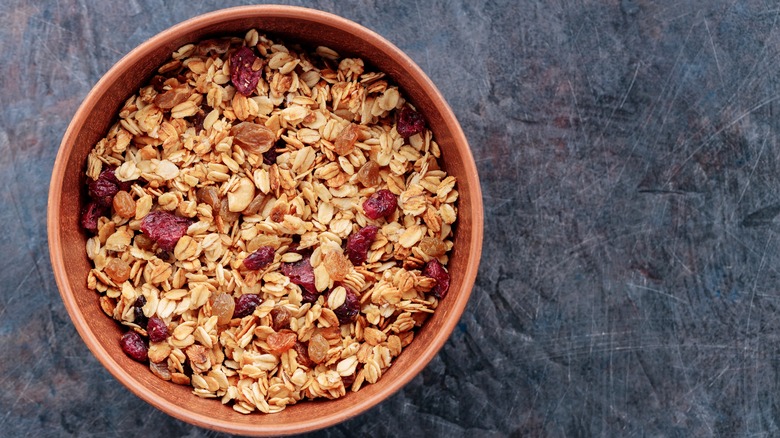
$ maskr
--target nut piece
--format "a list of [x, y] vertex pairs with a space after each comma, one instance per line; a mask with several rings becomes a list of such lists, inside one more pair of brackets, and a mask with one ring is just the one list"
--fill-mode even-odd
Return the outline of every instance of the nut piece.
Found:
[[254, 198], [255, 194], [255, 184], [248, 178], [245, 177], [240, 179], [238, 183], [232, 191], [227, 193], [228, 203], [229, 212], [241, 212], [246, 209]]

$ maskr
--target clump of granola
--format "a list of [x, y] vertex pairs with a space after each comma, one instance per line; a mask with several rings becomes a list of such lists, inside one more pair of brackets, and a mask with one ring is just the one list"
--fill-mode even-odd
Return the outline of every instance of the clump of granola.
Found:
[[218, 38], [180, 47], [144, 88], [126, 101], [108, 135], [96, 144], [87, 159], [88, 197], [81, 223], [91, 234], [85, 249], [94, 266], [87, 278], [88, 288], [98, 292], [102, 310], [129, 329], [119, 344], [130, 357], [145, 363], [161, 379], [192, 386], [195, 396], [219, 399], [239, 412], [277, 412], [303, 399], [340, 397], [378, 380], [446, 295], [450, 279], [446, 270], [458, 195], [455, 179], [439, 168], [440, 150], [424, 120], [383, 73], [369, 70], [360, 58], [343, 58], [324, 46], [309, 52], [268, 38], [251, 29], [244, 38]]

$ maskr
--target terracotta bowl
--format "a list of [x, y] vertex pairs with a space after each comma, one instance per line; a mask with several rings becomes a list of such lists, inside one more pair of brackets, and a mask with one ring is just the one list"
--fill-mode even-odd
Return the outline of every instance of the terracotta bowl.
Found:
[[[475, 164], [466, 139], [452, 111], [432, 82], [414, 62], [396, 47], [375, 33], [351, 21], [323, 12], [295, 7], [271, 6], [252, 6], [222, 10], [190, 19], [159, 34], [137, 47], [109, 70], [88, 95], [76, 113], [63, 138], [53, 171], [48, 203], [48, 228], [50, 252], [54, 273], [62, 298], [76, 328], [91, 351], [114, 376], [140, 398], [176, 418], [199, 426], [242, 435], [278, 435], [304, 432], [332, 425], [360, 414], [387, 398], [415, 377], [437, 353], [447, 340], [467, 304], [475, 279], [480, 258], [483, 230], [483, 211], [480, 187]], [[459, 193], [459, 215], [449, 267], [452, 279], [449, 293], [415, 338], [378, 382], [338, 400], [303, 402], [289, 407], [280, 413], [242, 415], [214, 400], [202, 399], [190, 393], [191, 388], [163, 381], [154, 376], [145, 365], [132, 361], [119, 347], [120, 326], [101, 312], [96, 294], [86, 288], [86, 278], [90, 265], [85, 253], [86, 234], [78, 227], [86, 158], [93, 145], [106, 134], [123, 102], [138, 90], [179, 46], [213, 36], [227, 34], [242, 35], [251, 28], [291, 41], [329, 46], [343, 55], [359, 56], [390, 76], [425, 117], [443, 151], [443, 165], [446, 171], [457, 177]]]

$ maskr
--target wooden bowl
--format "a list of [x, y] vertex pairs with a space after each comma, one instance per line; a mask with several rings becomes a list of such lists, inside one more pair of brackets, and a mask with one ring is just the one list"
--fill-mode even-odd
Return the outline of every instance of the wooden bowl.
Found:
[[[48, 202], [48, 233], [52, 266], [62, 298], [76, 328], [91, 351], [116, 378], [139, 397], [173, 417], [200, 426], [235, 434], [260, 436], [299, 433], [329, 426], [362, 413], [396, 392], [420, 372], [446, 342], [467, 304], [475, 279], [480, 257], [483, 232], [483, 210], [478, 175], [467, 141], [452, 111], [432, 82], [414, 62], [396, 47], [375, 33], [351, 21], [323, 12], [297, 7], [273, 6], [250, 6], [227, 9], [196, 17], [166, 30], [140, 45], [111, 68], [90, 92], [76, 113], [64, 136], [54, 166]], [[401, 88], [410, 101], [424, 114], [442, 150], [444, 170], [458, 178], [459, 215], [454, 234], [454, 247], [448, 268], [452, 278], [449, 293], [415, 338], [378, 382], [337, 400], [305, 401], [289, 407], [280, 413], [243, 415], [215, 400], [203, 399], [191, 394], [191, 388], [162, 381], [151, 373], [145, 365], [134, 361], [124, 354], [119, 346], [120, 326], [100, 310], [97, 293], [86, 289], [86, 277], [91, 265], [85, 254], [86, 234], [80, 229], [79, 219], [86, 158], [89, 151], [107, 132], [123, 102], [137, 91], [179, 46], [213, 36], [227, 34], [242, 35], [251, 28], [292, 41], [329, 46], [343, 55], [359, 56], [390, 76]]]

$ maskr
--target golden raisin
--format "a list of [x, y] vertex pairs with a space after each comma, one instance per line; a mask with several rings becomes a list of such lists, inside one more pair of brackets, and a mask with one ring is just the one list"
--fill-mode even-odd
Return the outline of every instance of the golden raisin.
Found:
[[374, 187], [379, 185], [382, 181], [379, 171], [380, 166], [376, 162], [369, 160], [360, 168], [357, 174], [358, 181], [366, 187]]
[[296, 342], [293, 347], [297, 354], [296, 361], [301, 365], [305, 367], [311, 367], [312, 363], [308, 355], [308, 349], [307, 345], [301, 342]]
[[270, 334], [266, 341], [269, 347], [269, 351], [273, 354], [278, 355], [283, 353], [293, 347], [297, 340], [297, 336], [296, 333], [289, 330], [283, 330], [282, 332]]
[[341, 253], [336, 251], [332, 251], [325, 255], [323, 262], [330, 278], [335, 281], [341, 281], [345, 278], [352, 268], [352, 264], [346, 256]]
[[153, 240], [147, 236], [143, 234], [136, 234], [134, 238], [135, 245], [140, 249], [147, 251], [151, 250], [154, 244]]
[[216, 315], [218, 318], [218, 324], [223, 325], [228, 324], [233, 317], [235, 306], [235, 301], [231, 295], [223, 292], [216, 297], [212, 305], [212, 315]]
[[233, 142], [246, 151], [261, 154], [268, 151], [273, 145], [276, 139], [273, 131], [263, 125], [249, 122], [242, 122], [232, 127], [230, 133], [233, 137]]
[[231, 212], [229, 208], [228, 200], [227, 196], [220, 201], [219, 215], [226, 224], [231, 224], [237, 220], [241, 216], [241, 212]]
[[341, 156], [349, 154], [354, 149], [354, 145], [358, 138], [359, 133], [359, 129], [357, 125], [351, 123], [341, 131], [334, 141], [334, 151]]
[[259, 192], [249, 204], [242, 213], [247, 216], [250, 216], [258, 213], [263, 205], [266, 197], [262, 192]]
[[128, 280], [130, 273], [131, 269], [129, 264], [122, 260], [117, 258], [114, 258], [105, 266], [104, 271], [111, 279], [117, 285], [122, 283]]
[[155, 97], [154, 102], [161, 110], [169, 110], [187, 100], [190, 93], [189, 87], [185, 85], [181, 86], [178, 86], [159, 94]]
[[319, 329], [318, 331], [331, 346], [336, 346], [342, 342], [341, 332], [340, 327], [336, 326], [333, 326], [325, 328], [325, 327]]
[[325, 338], [320, 332], [316, 332], [310, 339], [308, 345], [308, 356], [311, 361], [318, 364], [323, 362], [327, 356], [327, 352], [330, 347], [327, 340]]
[[204, 203], [212, 207], [212, 211], [217, 211], [220, 206], [220, 201], [217, 189], [213, 186], [207, 186], [197, 189], [197, 198], [199, 202]]
[[438, 257], [442, 255], [446, 252], [446, 244], [439, 239], [432, 237], [426, 236], [422, 238], [422, 239], [419, 245], [420, 250], [424, 253], [432, 257]]
[[134, 216], [136, 208], [136, 203], [128, 192], [123, 190], [118, 192], [113, 199], [113, 207], [116, 214], [123, 218], [129, 218]]
[[275, 331], [280, 331], [281, 329], [288, 328], [290, 323], [291, 314], [285, 307], [281, 306], [276, 306], [271, 310], [270, 314], [272, 318], [272, 326]]

